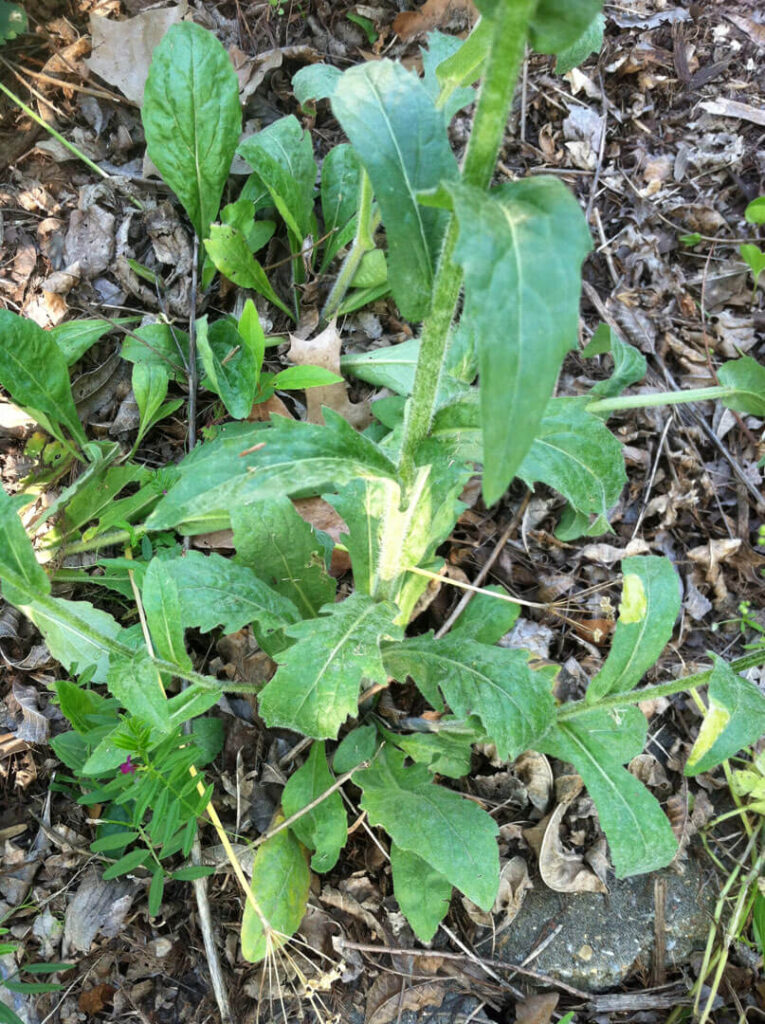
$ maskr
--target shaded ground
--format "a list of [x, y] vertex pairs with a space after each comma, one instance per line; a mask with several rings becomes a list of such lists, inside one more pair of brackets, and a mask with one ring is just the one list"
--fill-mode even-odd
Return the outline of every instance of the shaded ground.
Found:
[[[648, 357], [648, 388], [689, 388], [715, 383], [714, 365], [742, 353], [765, 359], [765, 312], [737, 249], [757, 233], [742, 217], [747, 203], [765, 191], [765, 20], [756, 3], [670, 5], [656, 0], [608, 6], [604, 50], [566, 78], [554, 76], [549, 58], [530, 58], [500, 166], [499, 180], [530, 174], [556, 174], [570, 185], [586, 209], [597, 248], [585, 266], [582, 340], [604, 319]], [[568, 695], [575, 697], [605, 657], [622, 554], [656, 553], [670, 556], [683, 579], [683, 614], [671, 645], [647, 682], [705, 666], [708, 649], [735, 658], [765, 627], [759, 528], [763, 524], [761, 424], [711, 405], [620, 413], [609, 424], [624, 444], [630, 481], [611, 517], [614, 535], [568, 544], [553, 536], [561, 501], [551, 493], [513, 489], [500, 507], [487, 511], [476, 497], [443, 553], [456, 580], [473, 581], [504, 538], [487, 579], [532, 602], [571, 599], [564, 612], [528, 611], [520, 627], [524, 645], [565, 666]], [[146, 916], [146, 886], [140, 879], [101, 889], [88, 850], [96, 809], [77, 806], [48, 747], [30, 741], [61, 727], [44, 691], [57, 672], [39, 638], [9, 606], [0, 606], [0, 778], [2, 782], [0, 899], [15, 907], [13, 931], [31, 959], [70, 959], [78, 963], [70, 994], [41, 997], [39, 1016], [61, 1021], [132, 1018], [162, 1022], [217, 1020], [190, 887], [169, 885], [160, 917]], [[161, 201], [168, 192], [145, 177], [139, 109], [86, 69], [88, 15], [135, 16], [145, 4], [109, 2], [64, 8], [52, 2], [28, 7], [35, 35], [5, 46], [2, 79], [105, 170], [124, 176], [119, 188], [72, 160], [5, 99], [0, 99], [0, 200], [2, 207], [0, 302], [46, 326], [104, 309], [157, 311], [155, 294], [125, 268], [124, 256], [180, 269], [167, 305], [187, 303], [188, 235], [169, 209], [146, 225], [128, 203], [129, 191]], [[293, 71], [318, 57], [343, 66], [382, 54], [417, 63], [417, 39], [404, 43], [391, 29], [404, 4], [285, 3], [225, 4], [196, 12], [241, 62], [247, 117], [256, 128], [298, 109], [289, 85]], [[519, 999], [466, 961], [420, 960], [345, 949], [344, 981], [323, 998], [343, 1022], [359, 1007], [376, 1024], [438, 1001], [445, 975], [485, 1003], [494, 1020], [513, 1021]], [[318, 885], [304, 936], [336, 962], [333, 938], [400, 949], [414, 944], [397, 912], [384, 859], [362, 828], [354, 831], [338, 868]], [[269, 823], [290, 758], [290, 737], [266, 735], [246, 700], [225, 709], [226, 745], [214, 771], [218, 807], [226, 825], [246, 840]], [[687, 786], [680, 773], [700, 720], [692, 700], [679, 699], [649, 708], [651, 742], [640, 772], [668, 807], [679, 832], [688, 836], [731, 805], [724, 779], [702, 777]], [[76, 369], [79, 409], [93, 436], [133, 441], [128, 374], [113, 336], [92, 349]], [[537, 847], [525, 830], [541, 816], [518, 790], [529, 778], [479, 757], [466, 789], [499, 809], [504, 856], [523, 858], [538, 888]], [[237, 1021], [251, 1021], [277, 983], [238, 959], [239, 894], [223, 871], [209, 885], [213, 914]], [[723, 981], [717, 1021], [765, 1013], [765, 997], [755, 958], [739, 947]], [[693, 981], [698, 959], [671, 973], [634, 972], [623, 987], [632, 1004], [578, 1014], [579, 1019], [664, 1021], [668, 1006], [652, 1006], [645, 992], [661, 981]], [[401, 341], [411, 333], [389, 302], [381, 302], [341, 326], [346, 352]], [[267, 667], [246, 630], [209, 651], [205, 637], [192, 642], [211, 670], [249, 680], [262, 679]], [[35, 465], [23, 448], [30, 426], [10, 421], [7, 405], [0, 405], [0, 471], [9, 490]], [[155, 428], [140, 453], [150, 466], [176, 461], [183, 451], [187, 431], [181, 412]], [[572, 849], [594, 856], [599, 836], [591, 811], [581, 800], [562, 832]], [[577, 394], [610, 369], [571, 355], [560, 380], [560, 393]], [[743, 853], [747, 840], [734, 821], [729, 832], [709, 839], [722, 878]], [[455, 897], [448, 927], [470, 949], [481, 939], [481, 919]], [[452, 588], [441, 587], [419, 622], [438, 629], [457, 602]], [[321, 106], [314, 126], [318, 157], [340, 138], [336, 124]], [[303, 286], [303, 308], [317, 307], [328, 283], [317, 279]], [[232, 309], [236, 290], [220, 286], [210, 297], [211, 312]], [[456, 1], [439, 27], [464, 31], [467, 15]], [[401, 688], [382, 713], [409, 712], [413, 696]], [[470, 112], [456, 116], [451, 133], [459, 152], [469, 126]], [[582, 1003], [564, 990], [557, 1014]], [[213, 404], [201, 402], [199, 425], [212, 422]], [[689, 854], [708, 869], [712, 862], [694, 846]], [[284, 980], [289, 1014], [299, 1013]], [[285, 256], [274, 246], [269, 264]], [[356, 387], [354, 402], [370, 396]]]

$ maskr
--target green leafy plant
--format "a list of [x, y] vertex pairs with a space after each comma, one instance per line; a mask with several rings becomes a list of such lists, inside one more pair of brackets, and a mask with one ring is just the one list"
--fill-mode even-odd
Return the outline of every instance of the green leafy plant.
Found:
[[[677, 850], [671, 827], [655, 797], [623, 766], [645, 746], [646, 722], [638, 702], [709, 684], [709, 710], [687, 766], [688, 775], [711, 769], [762, 734], [765, 698], [736, 671], [763, 660], [761, 651], [684, 679], [638, 689], [669, 641], [681, 603], [677, 576], [669, 560], [652, 556], [624, 559], [622, 601], [609, 655], [581, 700], [559, 706], [552, 692], [557, 667], [534, 663], [527, 652], [496, 646], [509, 625], [506, 613], [464, 618], [446, 637], [406, 633], [419, 599], [443, 565], [438, 553], [463, 508], [459, 495], [480, 464], [485, 503], [497, 502], [514, 479], [551, 486], [566, 500], [558, 531], [566, 538], [603, 533], [626, 478], [620, 444], [606, 425], [611, 410], [716, 398], [740, 412], [765, 415], [764, 369], [748, 356], [719, 367], [720, 387], [667, 394], [622, 396], [644, 373], [643, 357], [602, 327], [584, 355], [609, 354], [613, 376], [580, 398], [552, 397], [561, 364], [577, 340], [581, 264], [591, 246], [584, 216], [559, 180], [533, 178], [489, 188], [527, 42], [542, 53], [560, 53], [580, 39], [599, 11], [596, 1], [480, 0], [481, 21], [462, 46], [433, 41], [423, 80], [387, 59], [340, 71], [315, 65], [297, 73], [293, 85], [300, 104], [327, 99], [349, 140], [324, 159], [320, 200], [327, 237], [323, 270], [348, 245], [323, 313], [336, 314], [351, 289], [388, 288], [403, 315], [423, 325], [415, 341], [344, 361], [345, 371], [392, 389], [371, 431], [361, 434], [329, 409], [322, 426], [274, 416], [270, 423], [227, 422], [167, 474], [147, 477], [83, 436], [55, 339], [30, 332], [38, 351], [55, 354], [45, 381], [20, 368], [7, 350], [24, 327], [11, 313], [0, 319], [0, 381], [86, 468], [60, 508], [65, 553], [123, 543], [142, 557], [104, 560], [101, 582], [137, 604], [143, 625], [129, 627], [91, 603], [56, 597], [16, 512], [29, 498], [0, 495], [0, 568], [4, 597], [31, 618], [70, 678], [57, 683], [56, 696], [73, 727], [55, 747], [87, 792], [83, 799], [107, 801], [119, 831], [97, 839], [99, 853], [122, 853], [109, 873], [145, 867], [164, 880], [164, 858], [189, 849], [197, 819], [206, 815], [226, 841], [200, 773], [219, 743], [201, 717], [225, 691], [255, 692], [265, 725], [293, 730], [315, 741], [309, 755], [284, 788], [282, 813], [257, 845], [251, 887], [238, 870], [247, 899], [242, 929], [243, 952], [257, 962], [290, 939], [304, 913], [312, 870], [327, 871], [336, 863], [348, 828], [338, 788], [351, 779], [370, 824], [388, 833], [395, 895], [418, 937], [429, 941], [447, 910], [453, 886], [488, 911], [498, 888], [497, 824], [481, 807], [441, 781], [467, 773], [474, 743], [491, 743], [508, 760], [531, 748], [574, 764], [594, 798], [619, 877], [665, 866]], [[213, 264], [237, 281], [294, 316], [292, 305], [266, 290], [253, 250], [258, 211], [275, 210], [295, 255], [317, 231], [311, 139], [291, 115], [238, 145], [254, 171], [234, 212], [218, 211], [241, 122], [233, 71], [215, 37], [189, 23], [172, 28], [155, 52], [143, 110], [149, 152], [184, 207]], [[265, 340], [251, 302], [237, 321], [197, 319], [194, 332], [205, 380], [237, 421], [268, 388], [328, 381], [304, 370], [267, 377], [261, 372]], [[227, 684], [195, 670], [185, 644], [185, 630], [235, 632], [247, 624], [278, 667], [266, 685]], [[332, 541], [300, 518], [292, 499], [324, 495], [346, 523], [354, 592], [340, 601], [327, 567]], [[168, 323], [140, 327], [123, 345], [124, 358], [171, 377], [192, 362], [191, 338]], [[410, 680], [437, 715], [439, 727], [428, 733], [383, 727], [374, 710], [380, 689]], [[458, 167], [447, 140], [448, 118], [482, 81], [465, 161]], [[232, 528], [236, 558], [181, 551], [174, 538]], [[122, 499], [119, 520], [97, 500], [94, 479], [115, 499], [130, 472], [140, 489]], [[378, 252], [386, 263], [384, 285], [366, 285], [364, 260]], [[147, 430], [166, 399], [160, 382], [141, 414]], [[374, 239], [379, 222], [385, 226], [385, 251]]]
[[[63, 990], [67, 986], [56, 982], [22, 980], [23, 975], [37, 977], [55, 974], [69, 970], [74, 965], [66, 963], [45, 962], [24, 963], [17, 969], [0, 977], [0, 986], [10, 994], [32, 995]], [[19, 948], [17, 943], [10, 941], [3, 941], [3, 937], [9, 934], [9, 929], [3, 926], [11, 915], [22, 908], [16, 907], [4, 914], [0, 919], [0, 956], [7, 956], [15, 954]], [[11, 1007], [0, 1001], [0, 1024], [24, 1024], [21, 1017], [16, 1014]]]
[[[753, 301], [757, 290], [760, 275], [765, 268], [765, 254], [760, 247], [752, 243], [744, 243], [739, 248], [739, 252], [742, 258], [749, 267], [753, 277]], [[765, 223], [765, 197], [759, 197], [748, 204], [744, 215], [748, 223], [757, 225]]]

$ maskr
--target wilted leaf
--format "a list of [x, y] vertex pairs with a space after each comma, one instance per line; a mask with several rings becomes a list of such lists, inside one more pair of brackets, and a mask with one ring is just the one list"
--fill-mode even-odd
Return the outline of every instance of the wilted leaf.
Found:
[[242, 955], [249, 962], [258, 963], [275, 950], [283, 946], [297, 930], [305, 912], [310, 883], [310, 873], [304, 849], [289, 830], [282, 830], [259, 847], [253, 863], [251, 885], [260, 911], [259, 915], [248, 900], [245, 905], [241, 931]]
[[733, 671], [723, 659], [713, 655], [714, 667], [709, 681], [708, 700], [709, 706], [697, 738], [686, 765], [685, 774], [691, 776], [707, 771], [734, 755], [743, 748], [758, 741], [765, 733], [765, 697], [758, 687]]

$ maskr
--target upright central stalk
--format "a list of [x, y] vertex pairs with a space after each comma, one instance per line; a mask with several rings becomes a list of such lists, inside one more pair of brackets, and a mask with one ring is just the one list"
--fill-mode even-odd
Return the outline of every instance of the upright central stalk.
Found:
[[[500, 0], [492, 16], [493, 32], [472, 130], [462, 170], [462, 181], [485, 190], [490, 183], [506, 126], [515, 87], [524, 56], [528, 23], [535, 6], [534, 0]], [[453, 261], [459, 229], [456, 217], [451, 216], [435, 278], [431, 311], [424, 324], [412, 393], [406, 411], [399, 469], [406, 484], [413, 478], [415, 450], [430, 430], [444, 362], [448, 337], [458, 301], [462, 278], [461, 268]]]

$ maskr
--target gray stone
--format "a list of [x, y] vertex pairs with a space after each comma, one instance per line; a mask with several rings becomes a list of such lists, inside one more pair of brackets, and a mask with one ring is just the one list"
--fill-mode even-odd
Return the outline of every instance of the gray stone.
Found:
[[[683, 876], [670, 870], [620, 880], [608, 877], [609, 893], [560, 894], [548, 889], [537, 879], [534, 889], [528, 892], [519, 914], [504, 934], [498, 937], [493, 956], [506, 962], [521, 964], [552, 931], [560, 926], [558, 933], [527, 966], [532, 969], [584, 990], [599, 992], [617, 987], [636, 969], [650, 970], [654, 948], [655, 882], [661, 879], [666, 888], [664, 917], [665, 966], [669, 968], [687, 963], [693, 951], [704, 948], [716, 897], [714, 874], [696, 861], [688, 860]], [[482, 955], [488, 955], [488, 943], [478, 947]]]

